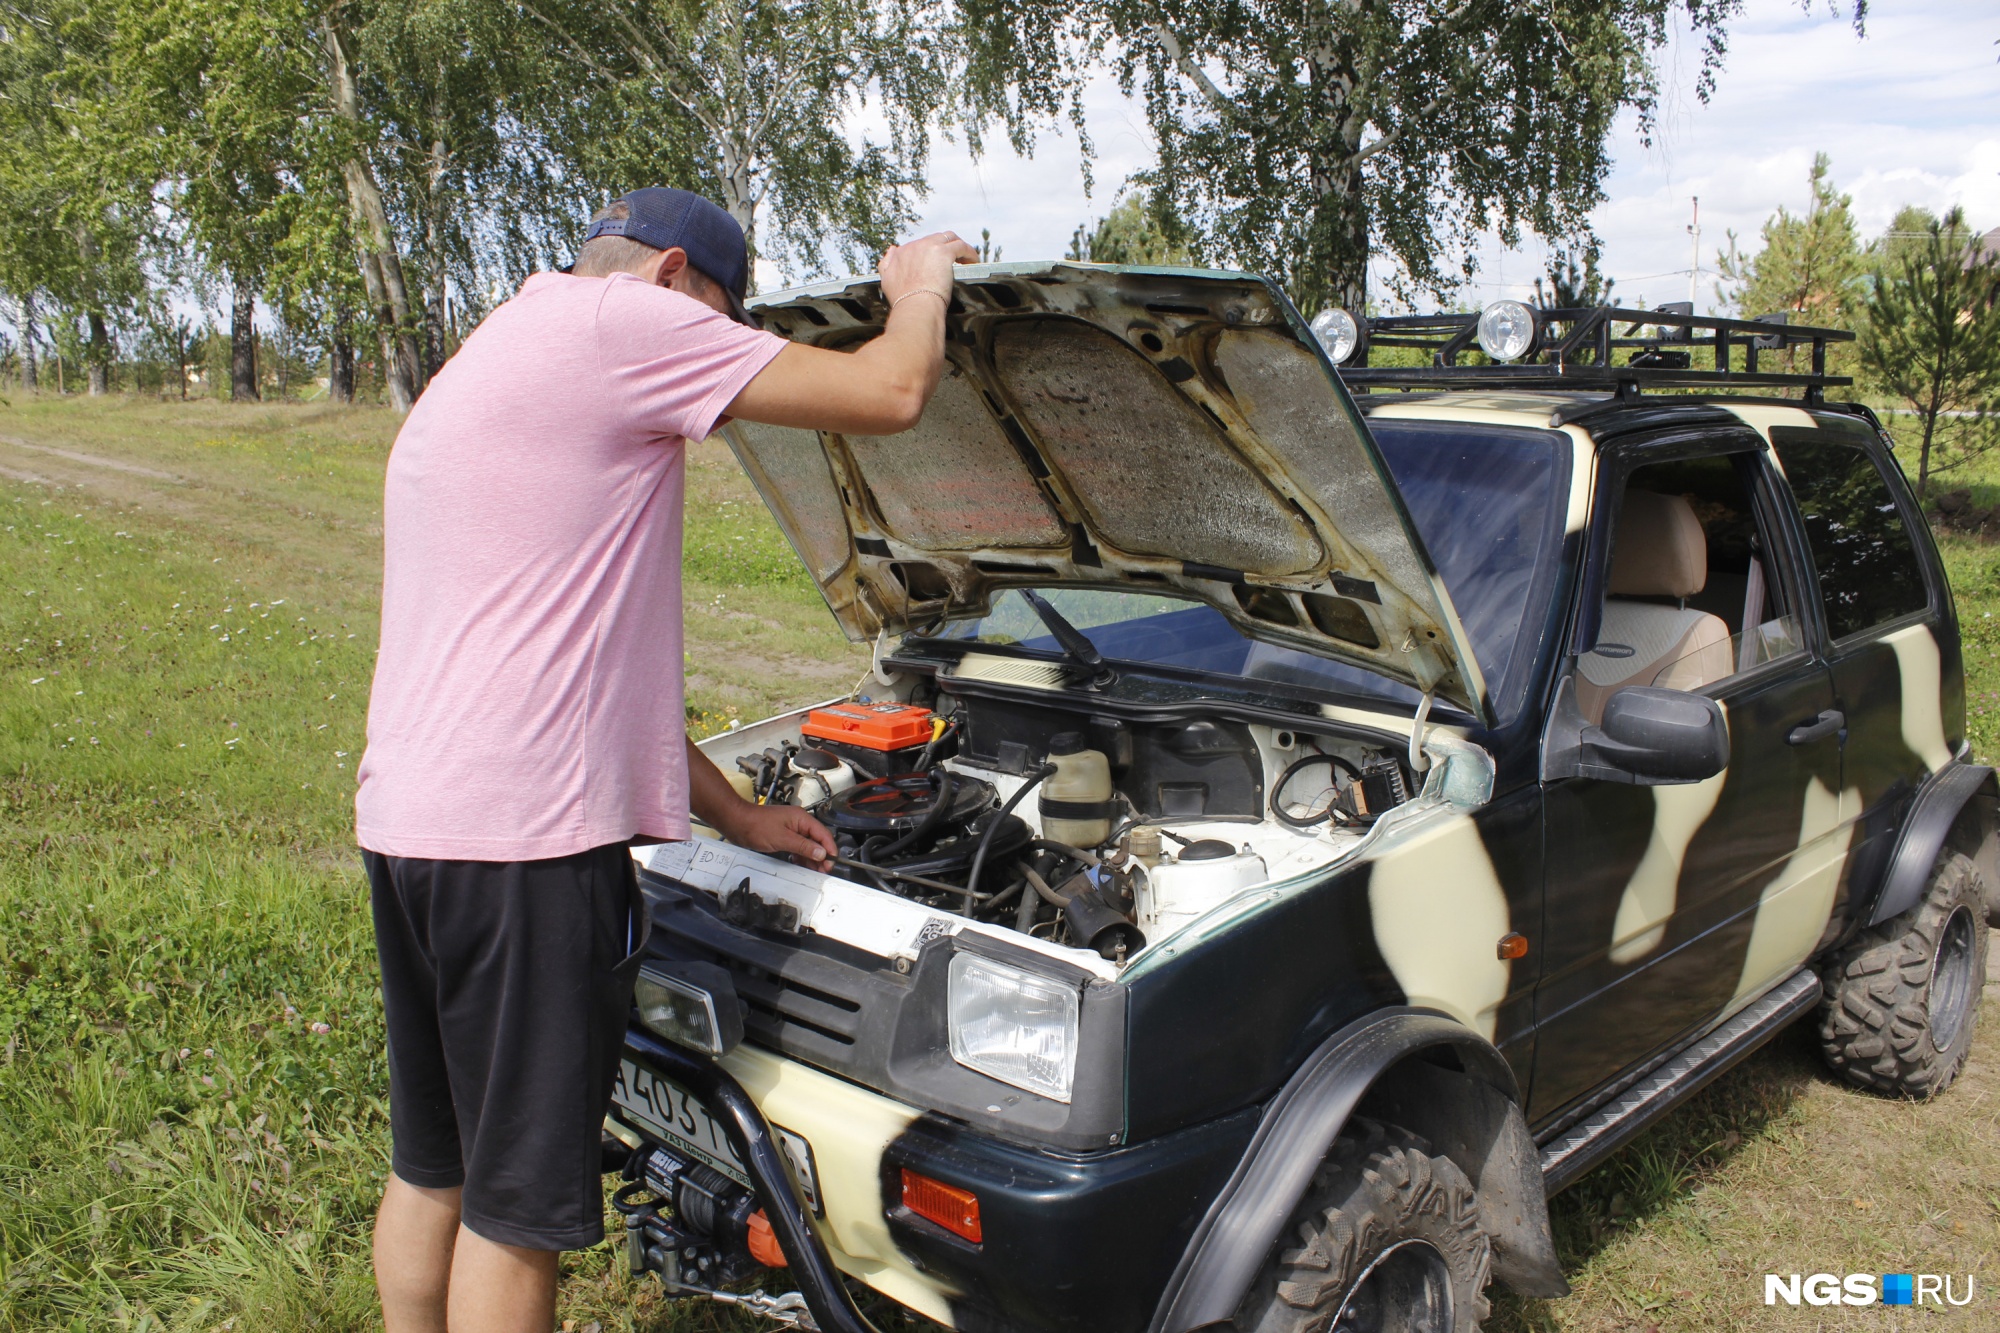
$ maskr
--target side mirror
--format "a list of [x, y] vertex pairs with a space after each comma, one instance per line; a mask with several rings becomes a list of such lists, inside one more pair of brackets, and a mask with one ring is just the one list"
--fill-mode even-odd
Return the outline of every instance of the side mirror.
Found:
[[1722, 772], [1729, 762], [1730, 744], [1725, 718], [1718, 703], [1704, 696], [1672, 689], [1636, 686], [1620, 689], [1607, 700], [1601, 724], [1580, 729], [1579, 776], [1646, 785], [1659, 785], [1698, 782]]

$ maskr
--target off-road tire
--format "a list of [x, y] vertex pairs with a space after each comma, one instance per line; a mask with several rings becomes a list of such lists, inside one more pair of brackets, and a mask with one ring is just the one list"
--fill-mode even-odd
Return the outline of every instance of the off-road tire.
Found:
[[1972, 859], [1949, 849], [1939, 856], [1923, 899], [1909, 911], [1863, 931], [1823, 966], [1819, 1033], [1825, 1060], [1838, 1075], [1862, 1087], [1914, 1097], [1932, 1097], [1951, 1084], [1965, 1063], [1977, 1017], [1988, 955], [1986, 884]]
[[1480, 1226], [1473, 1185], [1450, 1159], [1431, 1154], [1427, 1141], [1398, 1127], [1357, 1118], [1346, 1127], [1312, 1181], [1293, 1221], [1294, 1245], [1282, 1239], [1232, 1321], [1239, 1333], [1329, 1333], [1336, 1325], [1350, 1291], [1393, 1249], [1427, 1246], [1441, 1258], [1449, 1280], [1449, 1307], [1436, 1333], [1476, 1333], [1489, 1308], [1484, 1293], [1491, 1272], [1491, 1240]]

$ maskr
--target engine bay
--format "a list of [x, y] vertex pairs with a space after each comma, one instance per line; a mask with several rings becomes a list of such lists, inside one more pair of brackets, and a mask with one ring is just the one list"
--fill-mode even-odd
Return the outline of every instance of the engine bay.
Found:
[[866, 699], [823, 705], [702, 742], [744, 799], [805, 807], [832, 831], [840, 852], [828, 873], [928, 908], [1022, 933], [1059, 947], [1086, 949], [1117, 965], [1245, 893], [1335, 861], [1358, 845], [1379, 817], [1410, 800], [1421, 785], [1399, 748], [1374, 737], [1277, 727], [1213, 715], [1140, 721], [1063, 706], [922, 690], [910, 699]]

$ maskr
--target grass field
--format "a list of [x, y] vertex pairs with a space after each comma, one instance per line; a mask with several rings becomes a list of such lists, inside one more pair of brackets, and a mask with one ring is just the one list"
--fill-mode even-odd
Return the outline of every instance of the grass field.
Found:
[[[379, 411], [18, 398], [0, 410], [0, 1045], [0, 1329], [341, 1330], [375, 1327], [365, 1235], [387, 1162], [382, 1036], [363, 883], [349, 833], [351, 785], [374, 646], [381, 470], [395, 421]], [[1934, 1104], [1901, 1103], [1850, 1092], [1825, 1078], [1802, 1031], [1787, 1035], [1556, 1202], [1556, 1226], [1577, 1294], [1563, 1303], [1503, 1302], [1491, 1326], [1508, 1330], [1900, 1328], [1889, 1311], [1770, 1311], [1761, 1305], [1762, 1272], [1932, 1271], [1979, 1274], [1980, 1304], [1938, 1322], [1968, 1329], [2000, 1328], [1989, 1280], [2000, 1282], [2000, 1020], [1991, 990], [1980, 1042], [1959, 1086]], [[704, 728], [850, 688], [867, 655], [843, 642], [725, 451], [700, 446], [690, 469], [688, 580], [690, 702]], [[752, 1328], [663, 1304], [608, 1246], [566, 1260], [562, 1315], [573, 1330]], [[1954, 538], [1948, 550], [1966, 626], [1976, 745], [1993, 754], [2000, 731], [2000, 549]]]

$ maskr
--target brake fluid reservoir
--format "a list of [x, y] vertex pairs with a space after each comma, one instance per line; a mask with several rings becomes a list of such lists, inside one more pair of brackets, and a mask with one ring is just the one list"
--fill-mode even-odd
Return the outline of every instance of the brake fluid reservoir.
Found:
[[856, 773], [852, 766], [827, 750], [809, 748], [798, 751], [789, 762], [790, 773], [797, 778], [794, 804], [803, 807], [811, 807], [856, 784]]
[[1095, 848], [1109, 838], [1114, 810], [1113, 791], [1108, 759], [1102, 752], [1086, 748], [1080, 733], [1066, 732], [1051, 738], [1048, 759], [1056, 771], [1044, 780], [1038, 795], [1038, 809], [1043, 837], [1083, 849]]
[[1139, 894], [1138, 923], [1149, 939], [1160, 939], [1239, 893], [1267, 881], [1266, 863], [1256, 854], [1217, 840], [1205, 840], [1186, 846], [1173, 861], [1162, 861], [1147, 870], [1145, 889]]

